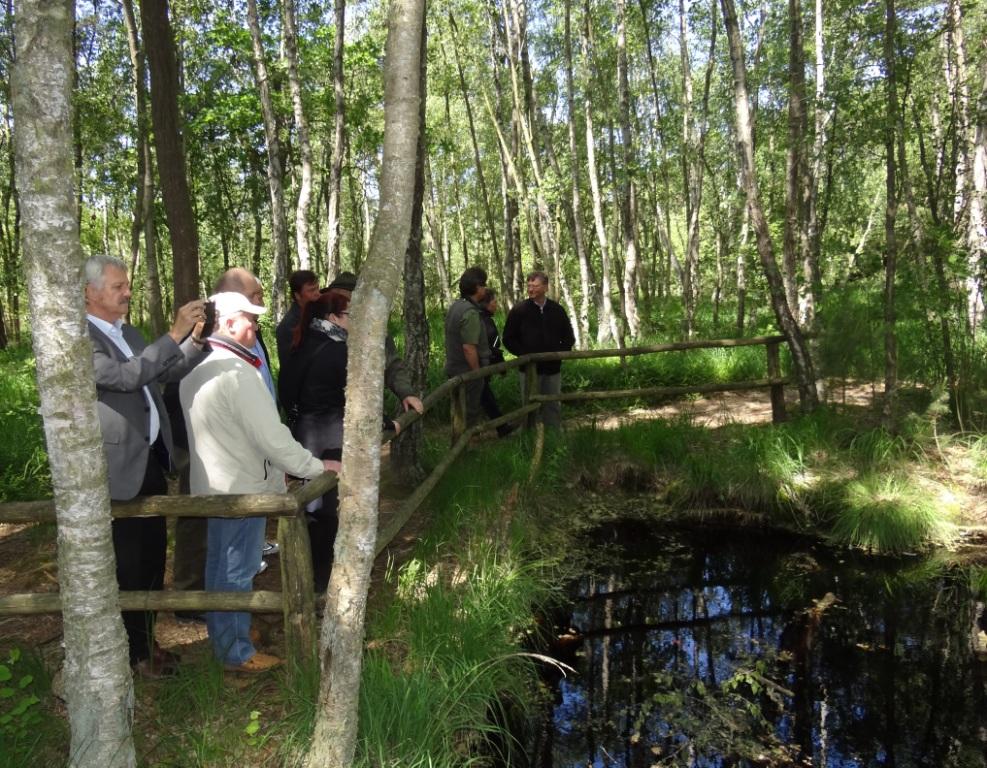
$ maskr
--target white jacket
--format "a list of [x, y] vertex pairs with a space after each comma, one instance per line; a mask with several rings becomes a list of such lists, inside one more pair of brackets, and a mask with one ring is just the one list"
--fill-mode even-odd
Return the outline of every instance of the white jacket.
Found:
[[180, 382], [180, 399], [188, 430], [190, 454], [190, 490], [192, 494], [284, 493], [286, 489], [284, 473], [305, 478], [314, 478], [324, 473], [323, 463], [297, 442], [280, 419], [274, 402], [257, 369], [231, 351], [217, 347]]

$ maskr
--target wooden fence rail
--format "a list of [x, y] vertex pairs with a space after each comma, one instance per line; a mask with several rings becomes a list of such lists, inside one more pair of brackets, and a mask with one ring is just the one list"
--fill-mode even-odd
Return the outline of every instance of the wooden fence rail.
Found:
[[[785, 419], [784, 386], [789, 380], [781, 376], [779, 346], [786, 341], [782, 335], [741, 339], [704, 340], [610, 350], [585, 350], [527, 355], [449, 379], [422, 399], [426, 414], [448, 397], [452, 403], [452, 445], [441, 461], [401, 505], [396, 514], [378, 532], [377, 555], [386, 548], [476, 434], [524, 417], [531, 426], [543, 401], [581, 401], [612, 398], [657, 397], [763, 388], [770, 390], [773, 419], [777, 422]], [[216, 611], [283, 612], [287, 652], [301, 663], [311, 661], [316, 647], [315, 598], [312, 589], [312, 565], [304, 510], [306, 505], [336, 485], [338, 477], [329, 472], [314, 480], [294, 485], [287, 494], [183, 496], [157, 496], [110, 504], [113, 518], [148, 516], [177, 517], [278, 517], [282, 591], [224, 592], [187, 591], [119, 592], [119, 602], [122, 610]], [[548, 395], [535, 394], [536, 367], [528, 363], [615, 357], [624, 358], [643, 355], [711, 348], [730, 348], [764, 345], [767, 353], [767, 378], [735, 382], [598, 391], [582, 391]], [[522, 367], [526, 366], [527, 385], [520, 407], [498, 418], [469, 428], [466, 417], [465, 383]], [[61, 612], [58, 592], [0, 595], [0, 616]], [[52, 522], [56, 519], [54, 501], [0, 503], [0, 523]], [[411, 410], [398, 419], [403, 430], [423, 416]], [[540, 431], [531, 465], [538, 465], [543, 439]], [[393, 438], [393, 433], [384, 437], [384, 443]]]

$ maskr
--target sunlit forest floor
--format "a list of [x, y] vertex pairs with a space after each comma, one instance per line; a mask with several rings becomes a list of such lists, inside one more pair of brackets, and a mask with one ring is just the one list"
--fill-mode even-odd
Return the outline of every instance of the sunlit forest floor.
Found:
[[[647, 406], [642, 404], [618, 413], [579, 414], [576, 408], [565, 408], [567, 431], [581, 434], [590, 426], [607, 432], [625, 425], [658, 420], [673, 424], [691, 424], [715, 444], [737, 439], [738, 429], [754, 431], [771, 423], [771, 405], [767, 391], [762, 392], [724, 393]], [[906, 461], [911, 480], [930, 498], [943, 500], [943, 505], [955, 510], [953, 522], [973, 532], [982, 545], [987, 528], [987, 484], [984, 480], [984, 461], [973, 442], [945, 436], [926, 442], [925, 453]], [[57, 590], [57, 564], [54, 526], [0, 525], [0, 594]], [[0, 618], [0, 654], [16, 647], [40, 656], [49, 670], [58, 670], [61, 660], [61, 621], [57, 614]], [[178, 622], [170, 612], [160, 614], [157, 633], [161, 645], [182, 655], [183, 664], [207, 677], [212, 668], [204, 623]], [[829, 407], [865, 430], [879, 424], [880, 390], [866, 383], [849, 383], [831, 387], [825, 396]], [[391, 549], [378, 558], [375, 583], [389, 585], [377, 591], [385, 594], [393, 583], [385, 581], [384, 573], [395, 571], [412, 553], [421, 533], [427, 528], [427, 514], [416, 515]], [[281, 655], [284, 645], [280, 615], [258, 616], [254, 620], [261, 633], [260, 650]], [[245, 682], [234, 680], [226, 684], [241, 687], [244, 699], [281, 701], [277, 683], [271, 679]], [[137, 686], [137, 710], [146, 714], [145, 724], [161, 724], [156, 716], [158, 691], [154, 684], [142, 683]], [[384, 461], [381, 513], [384, 518], [407, 493], [388, 472], [389, 463]], [[252, 746], [249, 753], [257, 766], [279, 763], [273, 744]], [[255, 581], [258, 589], [279, 590], [280, 577], [277, 559], [271, 560], [269, 569]], [[478, 454], [499, 443], [493, 435], [476, 440], [472, 452]], [[48, 703], [49, 711], [64, 721], [63, 704], [54, 696]], [[799, 411], [795, 391], [788, 391], [788, 413], [794, 417]], [[147, 732], [147, 750], [156, 751], [153, 733]], [[269, 522], [268, 538], [275, 537], [276, 522]], [[57, 672], [52, 687], [56, 695], [60, 687]], [[253, 704], [268, 717], [274, 717], [266, 708]], [[233, 723], [233, 735], [243, 727]], [[149, 764], [158, 764], [145, 752]], [[171, 573], [166, 574], [166, 587], [170, 584]], [[435, 440], [445, 443], [441, 433]], [[197, 764], [214, 764], [204, 759]]]

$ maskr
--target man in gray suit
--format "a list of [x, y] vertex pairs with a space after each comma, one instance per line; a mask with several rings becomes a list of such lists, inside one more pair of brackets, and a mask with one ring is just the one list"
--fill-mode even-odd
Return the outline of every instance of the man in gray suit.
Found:
[[[204, 317], [204, 301], [195, 299], [181, 307], [169, 332], [147, 345], [138, 330], [123, 321], [129, 309], [131, 293], [125, 263], [112, 257], [92, 256], [85, 263], [85, 299], [89, 333], [92, 343], [99, 416], [108, 469], [111, 500], [124, 500], [167, 493], [165, 473], [171, 469], [172, 440], [169, 420], [157, 383], [180, 378], [203, 357], [200, 334]], [[162, 588], [166, 553], [166, 521], [162, 517], [114, 519], [112, 529], [119, 587], [123, 590], [158, 590]], [[153, 641], [154, 612], [123, 611], [123, 620], [128, 636], [131, 666], [141, 676], [156, 677], [173, 673], [178, 659], [159, 648]]]

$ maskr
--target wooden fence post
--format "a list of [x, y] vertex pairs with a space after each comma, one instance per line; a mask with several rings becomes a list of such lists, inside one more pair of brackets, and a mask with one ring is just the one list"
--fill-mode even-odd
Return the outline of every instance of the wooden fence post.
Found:
[[[538, 393], [538, 386], [537, 367], [535, 363], [529, 363], [523, 373], [525, 380], [525, 385], [522, 400], [522, 405], [527, 405], [530, 401], [531, 396]], [[540, 415], [539, 417], [540, 408], [528, 414], [526, 418], [526, 425], [529, 429], [534, 427], [539, 423]]]
[[313, 569], [308, 532], [303, 511], [299, 510], [297, 515], [281, 517], [278, 524], [285, 642], [286, 650], [289, 660], [289, 676], [296, 674], [305, 674], [317, 660], [317, 641]]
[[[770, 387], [770, 395], [772, 410], [772, 417], [773, 423], [781, 423], [787, 420], [787, 416], [784, 395], [784, 385], [772, 383]], [[781, 373], [779, 347], [779, 342], [766, 343], [767, 363], [767, 371], [769, 379], [781, 379]]]
[[455, 443], [467, 428], [467, 409], [466, 386], [461, 383], [455, 389], [450, 397], [452, 430], [452, 435], [451, 442]]

